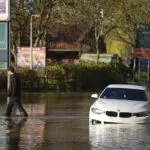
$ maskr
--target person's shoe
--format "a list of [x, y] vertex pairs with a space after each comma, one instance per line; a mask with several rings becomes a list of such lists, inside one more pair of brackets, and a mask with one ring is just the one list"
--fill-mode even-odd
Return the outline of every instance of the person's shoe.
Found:
[[25, 117], [28, 117], [28, 114], [24, 114]]

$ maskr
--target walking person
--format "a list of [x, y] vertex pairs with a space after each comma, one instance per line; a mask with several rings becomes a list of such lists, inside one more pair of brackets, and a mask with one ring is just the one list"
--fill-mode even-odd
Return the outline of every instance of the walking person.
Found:
[[19, 75], [17, 74], [12, 66], [10, 66], [9, 68], [8, 66], [7, 72], [10, 77], [10, 83], [8, 88], [7, 95], [9, 97], [9, 101], [7, 105], [7, 110], [6, 108], [5, 116], [9, 116], [11, 115], [13, 106], [16, 105], [16, 106], [20, 112], [21, 114], [22, 115], [27, 117], [28, 116], [27, 113], [23, 107], [21, 103], [21, 84]]

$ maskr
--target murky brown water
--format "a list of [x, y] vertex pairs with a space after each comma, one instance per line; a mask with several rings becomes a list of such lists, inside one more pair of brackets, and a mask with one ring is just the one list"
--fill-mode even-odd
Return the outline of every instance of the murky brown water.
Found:
[[[14, 109], [13, 112], [14, 116], [7, 118], [1, 116], [0, 127], [0, 150], [40, 150], [100, 150], [146, 150], [150, 149], [150, 125], [113, 125], [109, 124], [103, 125], [97, 125], [89, 126], [88, 122], [89, 108], [93, 102], [90, 98], [90, 94], [86, 93], [68, 93], [60, 94], [56, 93], [50, 94], [43, 94], [35, 93], [33, 94], [24, 94], [22, 98], [24, 106], [28, 113], [30, 117], [26, 118], [15, 116], [20, 113]], [[6, 96], [2, 95], [1, 96], [0, 114], [3, 114], [6, 108], [5, 97]]]

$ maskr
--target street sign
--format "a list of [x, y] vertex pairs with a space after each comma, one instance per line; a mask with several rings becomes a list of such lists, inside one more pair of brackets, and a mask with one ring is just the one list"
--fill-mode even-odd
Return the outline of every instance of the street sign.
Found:
[[149, 57], [150, 57], [150, 48], [136, 48], [135, 51], [135, 57], [146, 57], [144, 58]]
[[8, 31], [7, 24], [7, 23], [0, 23], [0, 50], [7, 50], [8, 40], [8, 36], [7, 29]]
[[8, 38], [8, 23], [6, 22], [0, 22], [0, 70], [4, 70], [7, 69], [8, 57], [8, 50], [9, 46], [7, 45], [9, 45]]

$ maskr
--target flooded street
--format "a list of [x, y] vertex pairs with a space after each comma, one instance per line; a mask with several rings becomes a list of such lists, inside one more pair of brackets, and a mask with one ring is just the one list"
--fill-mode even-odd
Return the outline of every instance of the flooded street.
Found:
[[22, 100], [25, 108], [29, 114], [28, 118], [18, 116], [19, 112], [14, 109], [12, 117], [3, 117], [2, 115], [5, 111], [6, 108], [5, 95], [1, 95], [1, 99], [0, 112], [1, 116], [0, 127], [0, 150], [11, 150], [9, 149], [18, 150], [50, 150], [48, 149], [57, 150], [121, 150], [146, 150], [150, 149], [150, 125], [143, 125], [145, 124], [137, 125], [123, 125], [115, 124], [93, 125], [89, 126], [88, 122], [89, 108], [93, 101], [88, 93], [66, 93], [62, 94], [54, 93], [40, 93], [42, 94], [37, 93], [31, 94], [27, 93], [22, 96]]

